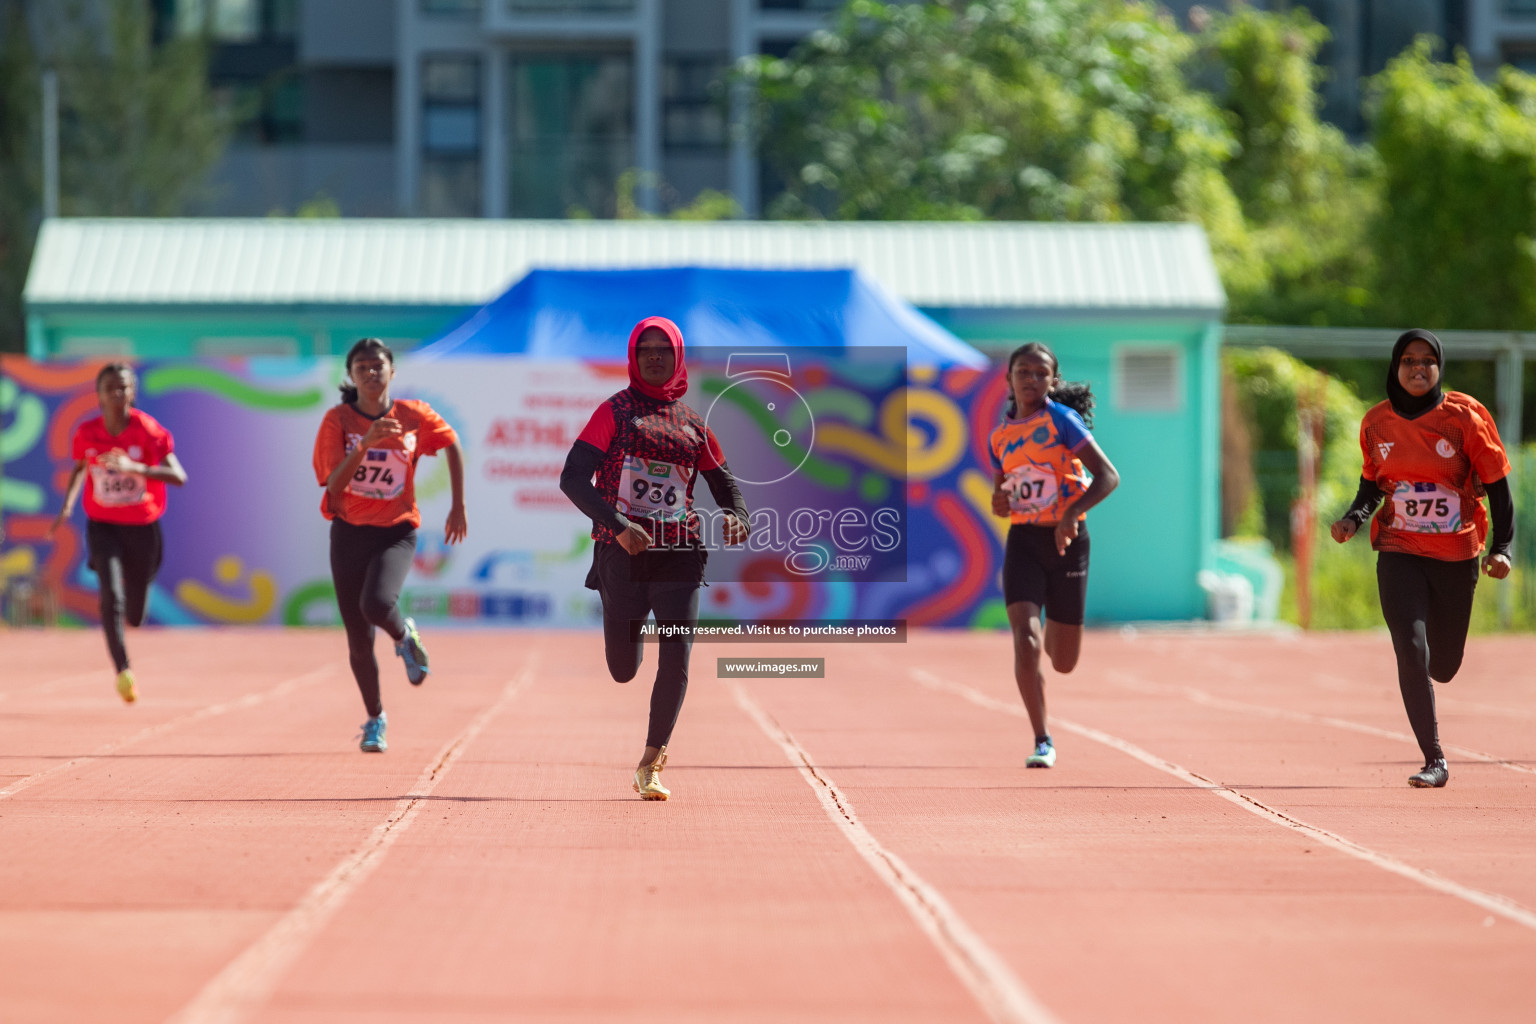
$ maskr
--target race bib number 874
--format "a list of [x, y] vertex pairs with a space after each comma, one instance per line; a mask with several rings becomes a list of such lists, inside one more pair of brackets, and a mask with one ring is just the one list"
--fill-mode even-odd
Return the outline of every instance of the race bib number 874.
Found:
[[347, 487], [348, 492], [359, 497], [383, 500], [395, 499], [402, 493], [410, 470], [409, 453], [399, 449], [370, 448], [364, 454], [364, 459], [359, 465]]

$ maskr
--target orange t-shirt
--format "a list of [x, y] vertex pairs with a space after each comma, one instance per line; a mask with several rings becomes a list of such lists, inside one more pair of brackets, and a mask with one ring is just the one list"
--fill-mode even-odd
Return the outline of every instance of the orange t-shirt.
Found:
[[1492, 416], [1480, 402], [1462, 393], [1447, 390], [1439, 406], [1412, 420], [1400, 417], [1385, 400], [1369, 410], [1362, 421], [1360, 437], [1364, 457], [1363, 478], [1374, 481], [1386, 497], [1371, 523], [1372, 548], [1454, 561], [1472, 559], [1480, 552], [1488, 531], [1488, 518], [1480, 499], [1483, 493], [1481, 483], [1501, 480], [1512, 470]]
[[[420, 515], [415, 503], [414, 472], [420, 458], [450, 446], [458, 440], [455, 431], [423, 401], [396, 400], [385, 414], [400, 421], [403, 433], [369, 449], [340, 499], [333, 499], [328, 492], [322, 494], [321, 510], [326, 519], [338, 518], [353, 525], [390, 526], [406, 521], [419, 527]], [[320, 487], [325, 488], [333, 471], [357, 446], [373, 421], [346, 403], [327, 410], [319, 430], [312, 461]]]

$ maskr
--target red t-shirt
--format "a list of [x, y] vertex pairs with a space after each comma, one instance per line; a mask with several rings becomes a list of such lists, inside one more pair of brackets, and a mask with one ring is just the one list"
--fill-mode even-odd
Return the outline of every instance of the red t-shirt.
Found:
[[[331, 498], [328, 491], [322, 495], [321, 510], [326, 519], [338, 517], [353, 525], [391, 526], [403, 521], [420, 526], [420, 515], [415, 502], [414, 473], [420, 458], [453, 445], [458, 439], [453, 429], [423, 401], [396, 400], [385, 414], [401, 422], [403, 433], [369, 449], [340, 500]], [[320, 487], [325, 488], [332, 472], [357, 445], [371, 426], [372, 420], [345, 403], [327, 410], [318, 433], [312, 462]]]
[[99, 416], [82, 424], [73, 435], [71, 451], [73, 459], [85, 461], [86, 473], [82, 504], [88, 518], [96, 521], [129, 525], [146, 525], [157, 521], [164, 514], [166, 506], [166, 483], [136, 475], [119, 473], [100, 464], [101, 458], [115, 451], [122, 452], [130, 459], [148, 466], [159, 466], [175, 450], [172, 434], [152, 417], [138, 409], [129, 409], [127, 424], [121, 433], [114, 435], [108, 432], [104, 418]]
[[1375, 550], [1400, 552], [1455, 562], [1477, 557], [1488, 531], [1488, 518], [1481, 501], [1482, 483], [1504, 479], [1511, 470], [1491, 413], [1469, 395], [1448, 390], [1439, 406], [1412, 420], [1399, 416], [1387, 401], [1370, 408], [1362, 422], [1360, 437], [1364, 459], [1363, 478], [1374, 481], [1386, 497], [1372, 521], [1371, 542]]

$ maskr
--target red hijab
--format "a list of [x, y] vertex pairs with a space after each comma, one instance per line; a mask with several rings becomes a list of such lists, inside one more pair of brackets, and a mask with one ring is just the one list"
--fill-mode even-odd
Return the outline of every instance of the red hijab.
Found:
[[[680, 330], [674, 322], [664, 317], [652, 316], [641, 320], [632, 330], [628, 343], [628, 372], [631, 386], [648, 397], [663, 401], [675, 401], [687, 392], [688, 384], [684, 355], [684, 342]], [[637, 344], [643, 332], [650, 328], [660, 329], [670, 340], [675, 360], [675, 367], [672, 375], [666, 383], [658, 387], [645, 382], [639, 372], [637, 356]]]

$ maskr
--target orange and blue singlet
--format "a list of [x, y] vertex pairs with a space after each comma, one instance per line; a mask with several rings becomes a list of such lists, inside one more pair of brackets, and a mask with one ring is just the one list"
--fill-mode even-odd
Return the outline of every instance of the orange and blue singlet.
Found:
[[1053, 526], [1061, 519], [1060, 510], [1085, 492], [1091, 480], [1075, 454], [1092, 441], [1092, 435], [1077, 411], [1047, 398], [1041, 410], [1021, 418], [1006, 418], [989, 436], [990, 459], [994, 470], [1004, 475], [1003, 487], [1009, 498], [1012, 523]]

